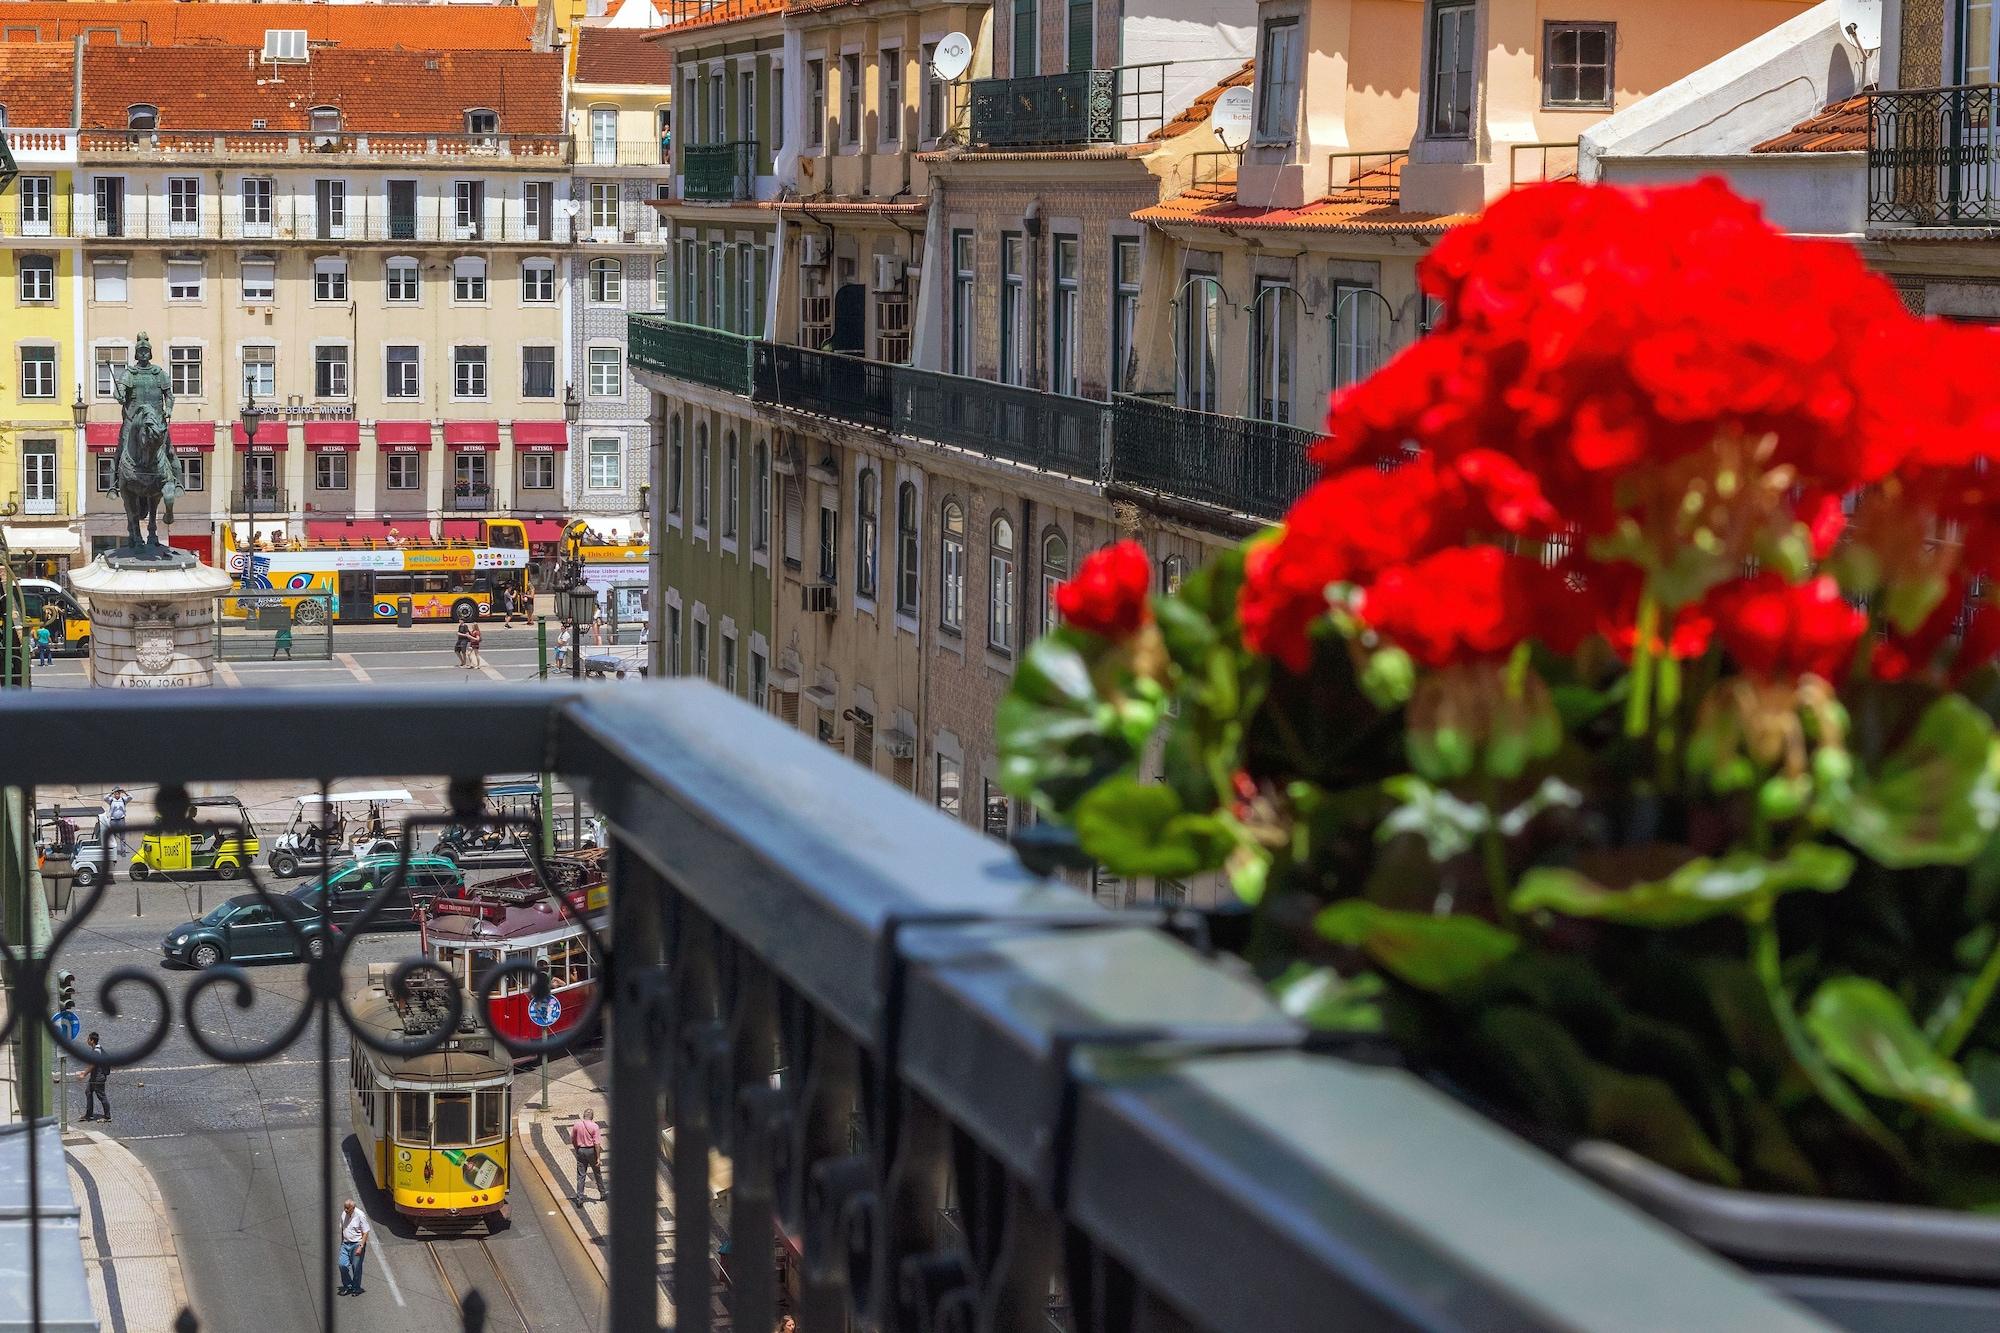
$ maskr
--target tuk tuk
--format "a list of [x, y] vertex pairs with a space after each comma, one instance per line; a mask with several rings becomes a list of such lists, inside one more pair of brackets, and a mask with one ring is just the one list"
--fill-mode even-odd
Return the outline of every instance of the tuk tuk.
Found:
[[[134, 878], [143, 879], [155, 873], [212, 874], [223, 880], [237, 879], [260, 849], [253, 823], [240, 800], [234, 796], [196, 798], [192, 802], [198, 817], [192, 830], [177, 832], [154, 832], [146, 834], [131, 859], [130, 872]], [[232, 811], [242, 833], [218, 826], [203, 826], [197, 814], [205, 808]]]
[[27, 578], [17, 581], [23, 597], [26, 616], [50, 630], [53, 652], [87, 656], [91, 635], [91, 626], [88, 616], [76, 599], [58, 583], [47, 579]]
[[317, 865], [322, 858], [322, 838], [326, 840], [323, 857], [328, 862], [380, 854], [395, 855], [399, 851], [400, 828], [395, 808], [412, 803], [411, 793], [399, 788], [328, 794], [324, 811], [318, 792], [298, 797], [292, 821], [269, 850], [268, 863], [275, 875], [291, 878]]
[[79, 882], [87, 886], [96, 878], [99, 844], [93, 831], [99, 811], [96, 806], [49, 806], [36, 810], [34, 841], [38, 867], [43, 877], [50, 911], [67, 911], [71, 882]]
[[[525, 868], [534, 864], [530, 849], [536, 837], [511, 821], [525, 820], [538, 827], [542, 816], [540, 779], [534, 778], [496, 780], [487, 785], [485, 806], [491, 821], [449, 825], [440, 833], [429, 851], [467, 869]], [[556, 848], [573, 851], [598, 845], [602, 839], [598, 819], [588, 807], [581, 804], [567, 786], [555, 783], [551, 811]], [[581, 840], [573, 823], [572, 814], [580, 815]]]

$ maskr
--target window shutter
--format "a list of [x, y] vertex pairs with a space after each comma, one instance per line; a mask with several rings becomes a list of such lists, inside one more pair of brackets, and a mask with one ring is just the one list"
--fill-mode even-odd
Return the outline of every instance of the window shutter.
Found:
[[1070, 0], [1068, 11], [1068, 72], [1086, 72], [1093, 67], [1094, 25], [1094, 9], [1092, 0]]
[[899, 757], [892, 760], [892, 779], [898, 786], [915, 793], [915, 774], [914, 759], [910, 757]]
[[854, 730], [853, 758], [856, 762], [872, 771], [874, 767], [874, 730], [872, 720], [856, 720]]
[[773, 709], [787, 726], [798, 726], [800, 708], [800, 696], [796, 690], [786, 690], [772, 686]]
[[784, 525], [784, 559], [796, 567], [801, 560], [803, 521], [803, 506], [801, 488], [797, 478], [787, 475], [784, 479], [783, 513]]
[[1014, 0], [1013, 7], [1014, 25], [1011, 77], [1022, 78], [1035, 75], [1038, 71], [1036, 44], [1036, 6], [1040, 0]]

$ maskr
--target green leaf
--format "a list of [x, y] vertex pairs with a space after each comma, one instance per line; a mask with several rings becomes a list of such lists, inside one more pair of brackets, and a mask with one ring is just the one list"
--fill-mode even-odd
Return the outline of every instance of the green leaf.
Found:
[[1187, 813], [1173, 790], [1122, 775], [1103, 782], [1087, 793], [1077, 804], [1073, 823], [1085, 852], [1118, 874], [1181, 877], [1219, 868], [1235, 843], [1226, 826], [1214, 816]]
[[1377, 1033], [1384, 1026], [1381, 1000], [1386, 989], [1382, 977], [1369, 971], [1345, 978], [1333, 968], [1299, 963], [1293, 965], [1272, 984], [1278, 1006], [1288, 1015], [1318, 1030]]
[[1905, 1103], [1978, 1137], [2000, 1143], [2000, 1121], [1984, 1113], [1973, 1086], [1960, 1066], [1931, 1049], [1902, 1001], [1876, 980], [1850, 976], [1829, 980], [1816, 991], [1804, 1019], [1805, 1028], [1829, 1064], [1874, 1096]]
[[1068, 629], [1059, 629], [1032, 642], [998, 708], [995, 725], [1001, 756], [1000, 782], [1008, 792], [1055, 814], [1063, 814], [1084, 791], [1136, 761], [1137, 747], [1130, 742], [1119, 713], [1099, 699], [1092, 668], [1114, 651], [1103, 640]]
[[1357, 948], [1404, 982], [1421, 990], [1442, 994], [1458, 993], [1478, 983], [1519, 947], [1518, 938], [1478, 918], [1392, 911], [1361, 900], [1346, 900], [1323, 909], [1314, 919], [1317, 932], [1331, 941]]
[[2000, 780], [1996, 780], [1994, 726], [1986, 714], [1960, 695], [1946, 695], [1929, 705], [1906, 741], [1873, 773], [1825, 805], [1823, 818], [1827, 826], [1879, 863], [1897, 869], [1929, 865], [1964, 865], [1979, 855], [2000, 823]]
[[1515, 912], [1546, 910], [1563, 915], [1644, 927], [1680, 927], [1730, 913], [1754, 918], [1768, 912], [1779, 894], [1800, 890], [1831, 892], [1845, 886], [1855, 861], [1843, 849], [1805, 842], [1775, 861], [1749, 853], [1733, 853], [1720, 858], [1696, 857], [1665, 876], [1615, 889], [1573, 869], [1540, 867], [1524, 873], [1510, 903]]

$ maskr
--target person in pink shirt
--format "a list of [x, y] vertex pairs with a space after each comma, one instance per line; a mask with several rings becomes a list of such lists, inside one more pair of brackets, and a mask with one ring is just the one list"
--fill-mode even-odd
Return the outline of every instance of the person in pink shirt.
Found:
[[602, 1131], [592, 1116], [591, 1108], [585, 1107], [570, 1131], [570, 1140], [575, 1159], [576, 1181], [573, 1201], [580, 1207], [584, 1200], [585, 1179], [587, 1171], [595, 1176], [600, 1198], [608, 1198], [601, 1167]]

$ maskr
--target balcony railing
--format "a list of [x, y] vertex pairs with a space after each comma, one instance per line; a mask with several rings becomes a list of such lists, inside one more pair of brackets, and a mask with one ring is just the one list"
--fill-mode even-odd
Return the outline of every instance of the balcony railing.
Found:
[[[383, 242], [567, 244], [573, 231], [570, 217], [559, 212], [547, 218], [529, 216], [518, 199], [508, 202], [490, 197], [486, 207], [462, 219], [453, 200], [427, 201], [431, 206], [416, 212], [387, 212], [375, 196], [354, 195], [338, 214], [320, 212], [311, 196], [280, 196], [266, 221], [247, 221], [234, 211], [222, 217], [212, 195], [203, 199], [194, 218], [174, 218], [165, 198], [132, 189], [118, 208], [99, 213], [87, 196], [76, 210], [75, 234], [89, 238], [175, 242], [207, 239], [256, 243], [299, 241]], [[0, 212], [0, 229], [12, 234], [4, 212]], [[651, 221], [635, 213], [629, 225]], [[13, 197], [0, 195], [0, 206]]]
[[79, 133], [78, 152], [85, 163], [112, 158], [179, 161], [208, 160], [323, 162], [331, 164], [353, 160], [427, 162], [490, 162], [544, 166], [566, 165], [574, 159], [574, 140], [567, 134], [521, 134], [321, 133], [290, 131], [248, 131], [229, 129], [183, 129], [146, 131], [86, 130]]
[[898, 367], [893, 374], [896, 395], [894, 427], [895, 433], [947, 445], [1044, 470], [1087, 479], [1102, 479], [1109, 447], [1107, 403], [937, 372]]
[[753, 190], [757, 144], [753, 139], [714, 144], [684, 145], [681, 150], [682, 194], [686, 200], [700, 202], [730, 202], [749, 198]]
[[492, 486], [483, 482], [476, 483], [460, 482], [454, 484], [450, 507], [455, 511], [484, 511], [492, 508]]
[[1918, 227], [2000, 225], [2000, 155], [1993, 136], [2000, 125], [2000, 85], [1973, 85], [1878, 92], [1869, 96], [1869, 221]]
[[628, 317], [628, 360], [638, 368], [749, 396], [752, 391], [752, 360], [754, 340], [744, 336], [652, 316], [634, 315]]
[[996, 148], [1080, 146], [1139, 142], [1165, 122], [1164, 63], [1003, 79], [976, 80], [971, 86], [970, 136], [972, 144]]
[[756, 344], [753, 398], [759, 401], [839, 419], [885, 431], [892, 429], [894, 416], [893, 366], [852, 356], [760, 341]]
[[671, 148], [655, 139], [635, 141], [587, 141], [579, 146], [577, 160], [578, 165], [601, 166], [664, 166], [671, 162]]
[[1289, 425], [1190, 410], [1169, 403], [1127, 395], [1117, 395], [1113, 407], [1115, 442], [1111, 481], [1205, 503], [1233, 512], [1276, 520], [1310, 484], [1312, 470], [1305, 453], [1316, 437], [1314, 432]]
[[48, 517], [72, 517], [76, 513], [74, 497], [68, 490], [59, 489], [9, 493], [0, 503], [0, 512], [9, 517], [37, 518]]
[[240, 485], [231, 492], [230, 504], [232, 512], [241, 514], [262, 515], [285, 515], [290, 513], [290, 503], [287, 489], [282, 486], [259, 486], [245, 487]]

